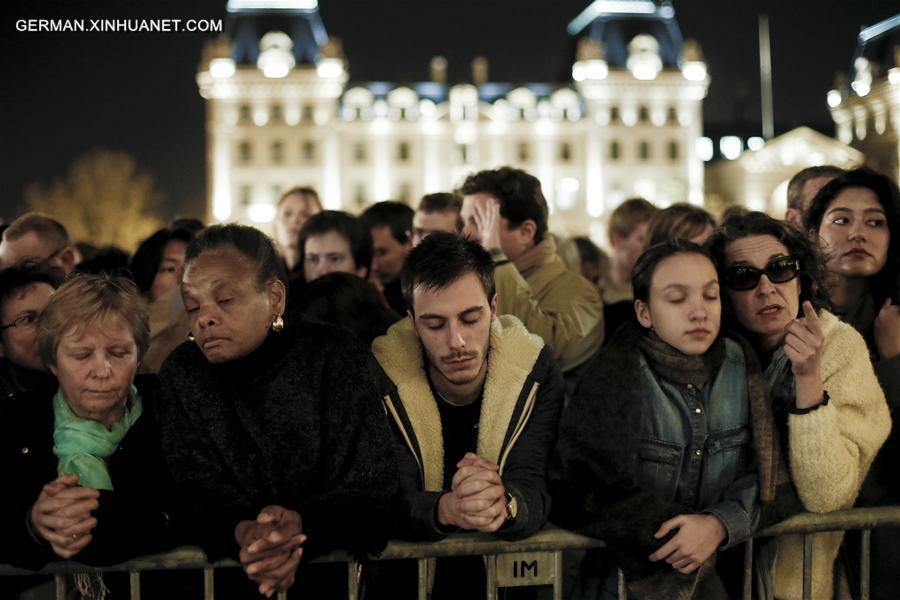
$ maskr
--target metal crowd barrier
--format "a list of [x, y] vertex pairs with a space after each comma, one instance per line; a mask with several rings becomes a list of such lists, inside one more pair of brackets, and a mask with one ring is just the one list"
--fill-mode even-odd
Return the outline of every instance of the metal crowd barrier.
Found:
[[[392, 541], [377, 560], [416, 560], [418, 564], [418, 600], [427, 600], [428, 559], [457, 556], [485, 556], [487, 576], [487, 600], [496, 600], [498, 589], [525, 586], [553, 586], [553, 600], [561, 600], [563, 590], [562, 555], [565, 550], [583, 550], [602, 547], [604, 542], [549, 526], [536, 535], [521, 541], [507, 542], [488, 534], [458, 534], [435, 543], [420, 543]], [[900, 527], [900, 506], [851, 509], [822, 514], [805, 513], [797, 515], [757, 533], [755, 538], [769, 538], [787, 534], [804, 534], [803, 579], [803, 599], [811, 600], [812, 534], [822, 532], [862, 530], [860, 593], [861, 600], [869, 600], [871, 530], [880, 527]], [[140, 573], [144, 571], [183, 569], [202, 569], [204, 576], [204, 600], [214, 600], [214, 569], [240, 567], [236, 561], [224, 560], [209, 564], [201, 549], [186, 546], [167, 553], [138, 558], [112, 567], [93, 568], [71, 561], [52, 563], [39, 571], [27, 571], [0, 564], [0, 576], [15, 575], [48, 574], [55, 576], [57, 600], [64, 600], [66, 593], [66, 575], [80, 573], [126, 572], [130, 575], [130, 600], [140, 600]], [[359, 564], [345, 552], [337, 552], [317, 559], [313, 563], [347, 563], [349, 600], [359, 600]], [[754, 539], [750, 539], [745, 547], [743, 599], [752, 600]], [[624, 583], [620, 575], [619, 600], [625, 600]], [[286, 600], [286, 594], [280, 593], [277, 599]]]

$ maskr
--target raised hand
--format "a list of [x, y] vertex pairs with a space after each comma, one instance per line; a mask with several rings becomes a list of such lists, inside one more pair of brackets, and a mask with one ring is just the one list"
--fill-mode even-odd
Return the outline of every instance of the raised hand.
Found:
[[802, 308], [804, 316], [789, 323], [785, 328], [784, 351], [791, 363], [797, 391], [796, 404], [797, 408], [808, 408], [821, 403], [824, 393], [821, 372], [822, 350], [825, 340], [819, 319], [810, 301], [805, 301]]
[[892, 304], [891, 299], [888, 298], [877, 314], [873, 326], [874, 337], [880, 360], [888, 360], [900, 354], [900, 305]]

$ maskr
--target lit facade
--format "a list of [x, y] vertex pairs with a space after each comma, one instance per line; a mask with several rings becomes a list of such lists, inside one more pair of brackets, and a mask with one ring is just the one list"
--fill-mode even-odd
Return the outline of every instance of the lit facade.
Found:
[[715, 213], [735, 204], [754, 210], [766, 212], [776, 218], [783, 219], [787, 208], [787, 187], [790, 180], [796, 173], [807, 167], [826, 164], [846, 168], [856, 167], [864, 162], [864, 155], [855, 149], [807, 127], [799, 127], [769, 140], [755, 149], [741, 150], [741, 140], [737, 138], [734, 156], [728, 148], [728, 137], [719, 141], [726, 149], [722, 159], [706, 166], [706, 182], [707, 208]]
[[892, 177], [895, 181], [900, 180], [900, 47], [896, 44], [900, 36], [900, 14], [860, 31], [852, 66], [852, 80], [848, 82], [846, 77], [838, 77], [835, 88], [829, 91], [826, 98], [835, 124], [837, 139], [865, 153], [868, 166]]
[[702, 103], [710, 81], [697, 43], [683, 41], [670, 3], [643, 0], [595, 1], [569, 24], [569, 33], [577, 38], [577, 53], [571, 66], [572, 79], [564, 82], [511, 84], [490, 81], [486, 59], [473, 60], [471, 83], [448, 84], [445, 60], [433, 58], [430, 81], [410, 83], [351, 82], [340, 44], [326, 35], [315, 0], [228, 0], [229, 22], [226, 36], [206, 48], [197, 79], [201, 94], [207, 101], [209, 219], [254, 223], [264, 227], [275, 215], [274, 204], [281, 192], [295, 185], [310, 185], [318, 189], [326, 206], [357, 212], [376, 201], [394, 199], [414, 204], [422, 194], [453, 189], [472, 171], [508, 164], [523, 168], [539, 177], [552, 210], [554, 230], [566, 233], [588, 233], [602, 239], [604, 216], [628, 196], [641, 195], [662, 206], [678, 201], [703, 202], [703, 161], [695, 150], [702, 133]]

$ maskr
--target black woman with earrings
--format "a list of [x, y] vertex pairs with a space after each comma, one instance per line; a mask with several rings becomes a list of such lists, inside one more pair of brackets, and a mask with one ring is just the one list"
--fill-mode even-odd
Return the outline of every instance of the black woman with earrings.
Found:
[[[389, 428], [381, 405], [380, 372], [368, 349], [341, 329], [284, 314], [286, 301], [285, 271], [272, 241], [254, 228], [231, 224], [210, 227], [198, 235], [188, 247], [181, 291], [191, 327], [191, 339], [171, 353], [160, 372], [162, 442], [179, 491], [191, 510], [194, 533], [211, 561], [226, 556], [240, 560], [254, 588], [264, 596], [289, 589], [297, 578], [295, 590], [319, 598], [340, 597], [346, 569], [331, 572], [328, 565], [297, 569], [302, 561], [340, 548], [361, 556], [385, 545], [388, 507], [396, 486]], [[236, 585], [227, 589], [243, 598]]]

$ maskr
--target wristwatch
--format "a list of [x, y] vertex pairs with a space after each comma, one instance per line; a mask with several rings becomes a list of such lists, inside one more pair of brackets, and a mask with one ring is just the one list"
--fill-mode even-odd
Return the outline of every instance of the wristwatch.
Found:
[[511, 522], [515, 521], [517, 514], [517, 501], [515, 497], [509, 491], [505, 492], [506, 506], [506, 510], [507, 514], [506, 518], [506, 522]]

